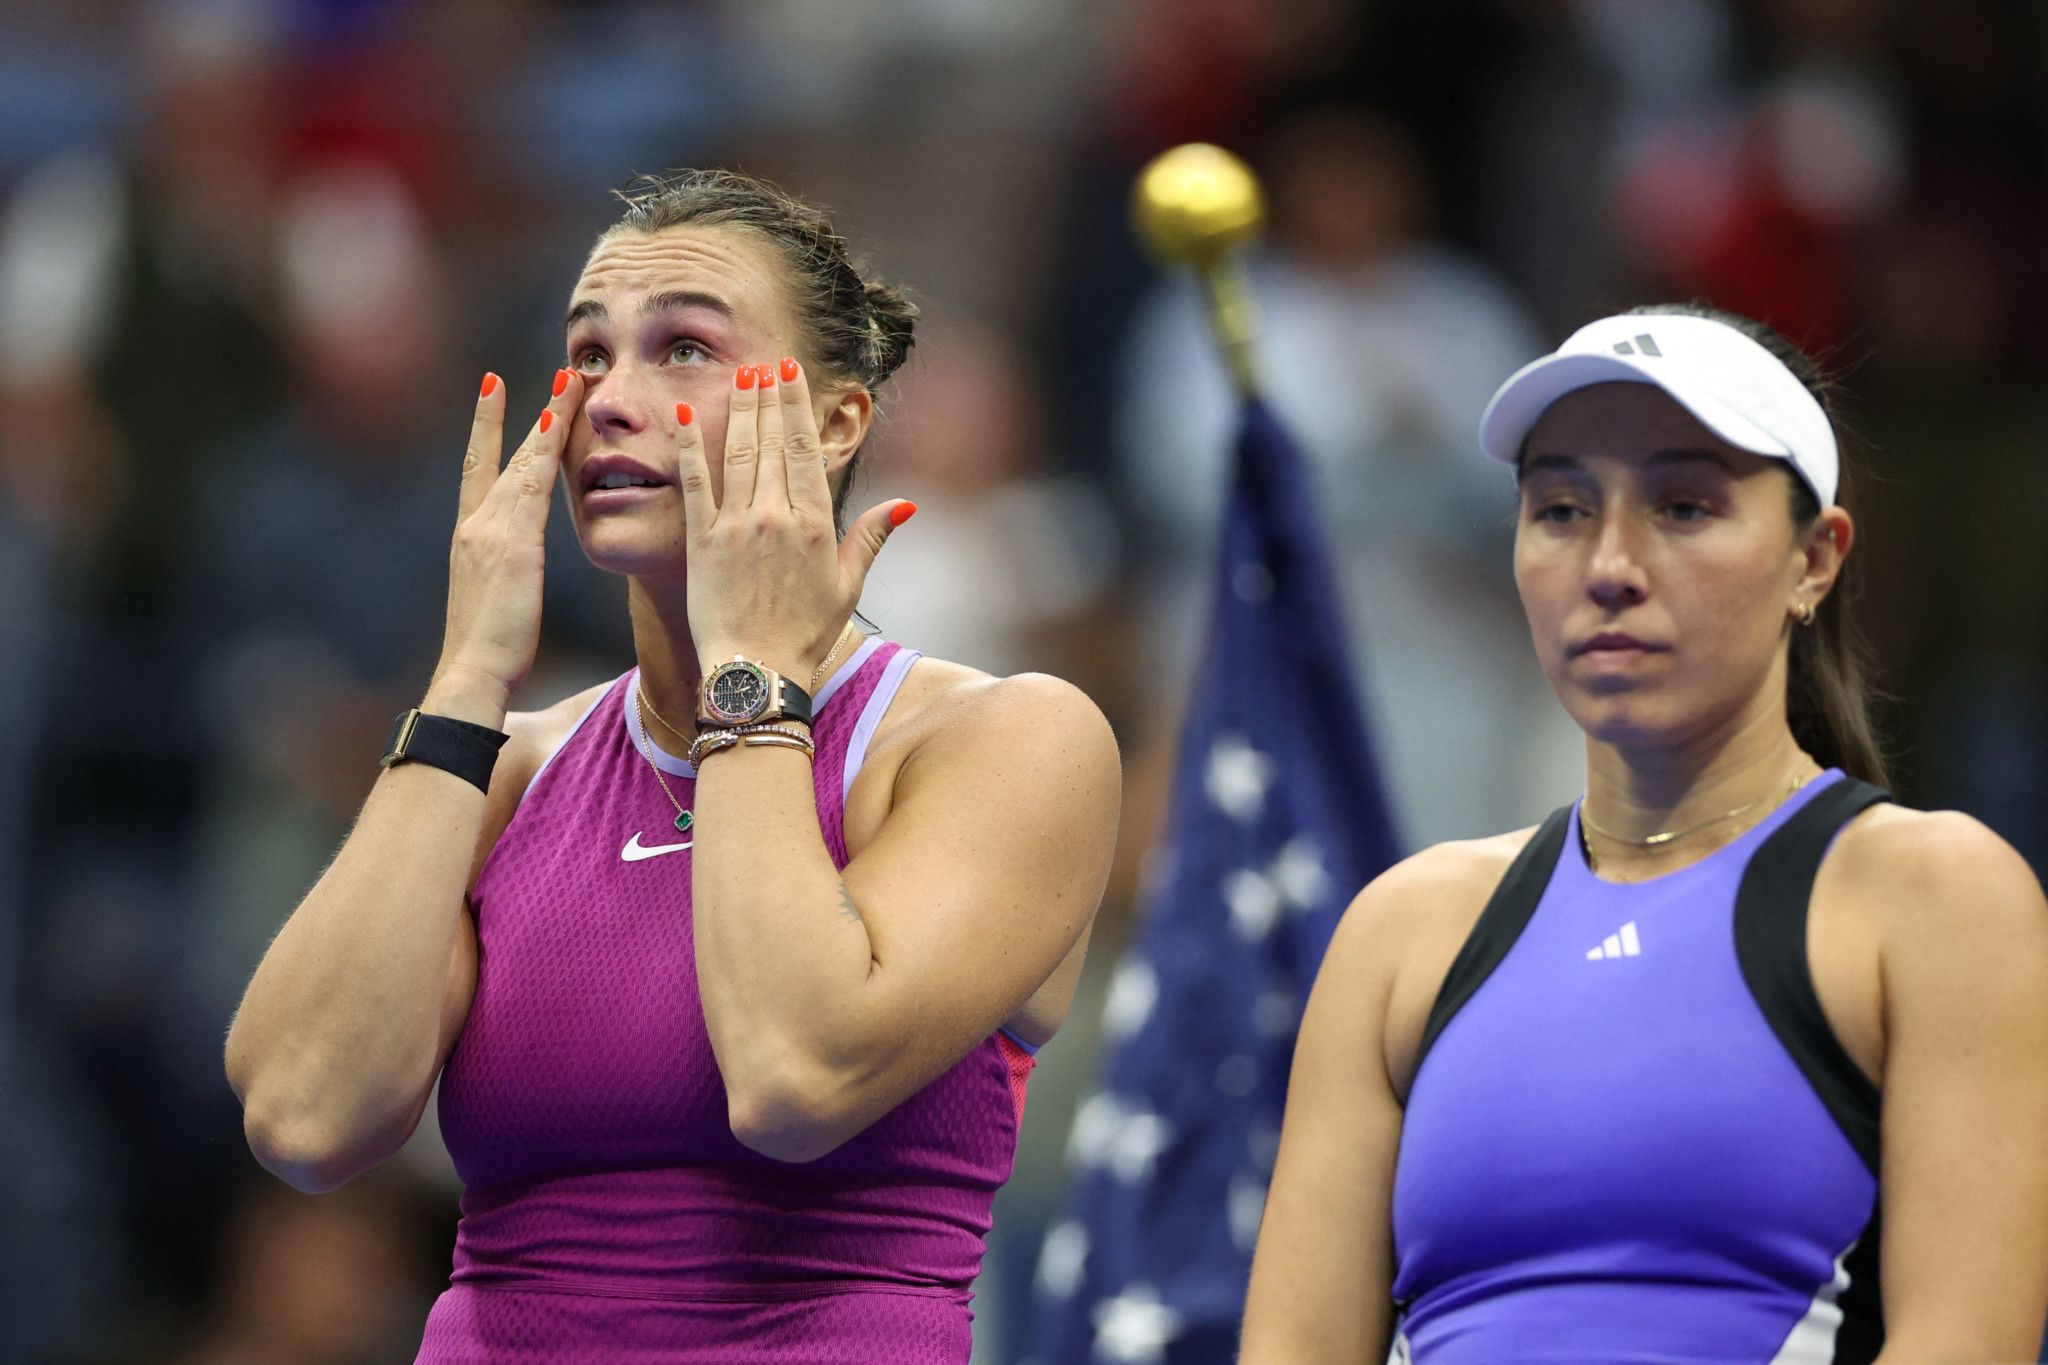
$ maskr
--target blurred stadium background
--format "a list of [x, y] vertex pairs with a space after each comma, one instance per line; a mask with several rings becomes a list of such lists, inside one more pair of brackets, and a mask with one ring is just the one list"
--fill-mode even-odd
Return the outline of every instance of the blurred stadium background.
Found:
[[[429, 1122], [401, 1158], [333, 1196], [299, 1197], [254, 1167], [219, 1062], [228, 1015], [267, 940], [338, 843], [369, 784], [391, 715], [418, 699], [437, 653], [457, 468], [476, 377], [489, 367], [532, 403], [560, 356], [559, 315], [583, 253], [631, 172], [718, 163], [769, 176], [831, 207], [880, 273], [908, 284], [927, 312], [869, 459], [867, 497], [915, 496], [926, 514], [882, 556], [865, 610], [890, 636], [999, 673], [1036, 668], [1074, 678], [1108, 710], [1126, 746], [1127, 830], [1085, 994], [1037, 1073], [1016, 1178], [1001, 1200], [978, 1308], [979, 1361], [1022, 1354], [1039, 1235], [1060, 1204], [1066, 1123], [1092, 1072], [1101, 995], [1160, 816], [1176, 693], [1193, 653], [1233, 402], [1191, 290], [1141, 262], [1123, 224], [1132, 173], [1166, 145], [1208, 139], [1246, 153], [1267, 180], [1273, 231], [1254, 263], [1273, 401], [1315, 460], [1388, 782], [1408, 846], [1524, 824], [1577, 790], [1581, 750], [1532, 665], [1508, 571], [1512, 489], [1475, 451], [1475, 417], [1494, 384], [1584, 319], [1637, 301], [1695, 296], [1764, 318], [1835, 364], [1866, 467], [1860, 556], [1906, 799], [1976, 813], [2048, 873], [2048, 109], [2048, 22], [2025, 0], [614, 0], [78, 0], [7, 7], [0, 61], [0, 1333], [0, 1360], [215, 1364], [406, 1361], [447, 1268], [457, 1189]], [[543, 656], [527, 697], [552, 699], [631, 662], [622, 593], [584, 564], [556, 511]]]

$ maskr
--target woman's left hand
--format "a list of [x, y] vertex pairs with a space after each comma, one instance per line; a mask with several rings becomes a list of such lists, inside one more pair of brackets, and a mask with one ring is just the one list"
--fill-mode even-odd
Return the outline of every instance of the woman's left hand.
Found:
[[708, 669], [737, 655], [761, 662], [802, 685], [826, 656], [858, 604], [866, 577], [889, 534], [915, 511], [915, 504], [893, 499], [868, 510], [849, 528], [842, 543], [835, 536], [832, 498], [806, 376], [797, 361], [786, 358], [777, 366], [744, 366], [736, 373], [722, 457], [722, 495], [715, 500], [701, 425], [679, 405], [681, 479], [687, 535], [688, 612], [700, 664]]

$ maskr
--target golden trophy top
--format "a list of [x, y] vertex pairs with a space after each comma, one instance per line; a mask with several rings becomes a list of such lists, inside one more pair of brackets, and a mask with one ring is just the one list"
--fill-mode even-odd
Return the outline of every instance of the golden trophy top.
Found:
[[1222, 147], [1191, 142], [1164, 152], [1145, 167], [1133, 187], [1131, 209], [1135, 230], [1148, 251], [1162, 263], [1200, 265], [1213, 262], [1258, 233], [1265, 212], [1258, 182], [1244, 162]]

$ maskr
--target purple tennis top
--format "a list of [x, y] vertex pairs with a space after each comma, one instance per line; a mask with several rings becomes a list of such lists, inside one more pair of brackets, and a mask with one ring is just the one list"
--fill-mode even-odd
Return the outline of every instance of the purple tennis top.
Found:
[[[440, 1080], [440, 1128], [464, 1185], [450, 1287], [432, 1307], [417, 1360], [430, 1364], [669, 1365], [879, 1361], [958, 1365], [970, 1356], [970, 1286], [980, 1267], [994, 1194], [1010, 1174], [1030, 1054], [1001, 1031], [855, 1138], [814, 1163], [781, 1163], [735, 1141], [702, 1010], [692, 949], [690, 842], [649, 763], [658, 763], [685, 806], [696, 788], [690, 766], [653, 746], [633, 705], [635, 673], [613, 682], [540, 769], [479, 875], [474, 901], [480, 950], [471, 1015]], [[815, 792], [822, 837], [835, 866], [846, 865], [843, 805], [879, 722], [918, 654], [869, 639], [816, 698]]]
[[1810, 782], [1752, 830], [1693, 865], [1643, 883], [1613, 884], [1595, 877], [1584, 860], [1576, 804], [1552, 815], [1509, 870], [1450, 970], [1429, 1022], [1402, 1127], [1393, 1195], [1399, 1357], [1426, 1365], [1513, 1361], [1587, 1365], [1870, 1361], [1884, 1340], [1878, 1292], [1878, 1092], [1841, 1049], [1817, 1002], [1806, 957], [1807, 908], [1815, 872], [1841, 825], [1885, 794], [1833, 771]]

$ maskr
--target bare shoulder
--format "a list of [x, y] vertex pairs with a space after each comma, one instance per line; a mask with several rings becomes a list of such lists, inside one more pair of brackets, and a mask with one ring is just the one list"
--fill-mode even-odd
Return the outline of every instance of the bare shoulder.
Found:
[[1120, 761], [1112, 730], [1096, 704], [1074, 685], [1042, 673], [1000, 677], [957, 663], [926, 657], [912, 666], [876, 732], [861, 772], [848, 794], [845, 818], [847, 847], [856, 854], [867, 847], [893, 812], [918, 792], [930, 793], [939, 803], [955, 804], [963, 791], [1002, 792], [1018, 804], [1033, 799], [1092, 829], [1114, 831], [1121, 800]]
[[1067, 754], [1088, 766], [1115, 776], [1119, 763], [1115, 738], [1100, 708], [1074, 684], [1050, 675], [1030, 672], [1001, 678], [959, 663], [925, 657], [911, 668], [890, 719], [876, 739], [878, 751], [885, 742], [905, 757], [912, 753], [938, 754], [959, 747], [985, 752], [990, 748], [1027, 747], [1042, 752]]
[[1505, 873], [1536, 831], [1532, 827], [1505, 834], [1433, 845], [1394, 865], [1360, 892], [1345, 913], [1319, 973], [1318, 985], [1333, 979], [1372, 1003], [1364, 1027], [1374, 1030], [1390, 1089], [1403, 1103], [1417, 1063], [1428, 1016], [1451, 965]]
[[1536, 825], [1513, 831], [1469, 840], [1448, 841], [1431, 846], [1391, 867], [1381, 880], [1392, 880], [1396, 894], [1428, 899], [1461, 893], [1482, 885], [1489, 892], [1538, 830]]
[[1507, 870], [1536, 832], [1535, 826], [1507, 833], [1469, 840], [1450, 841], [1430, 846], [1394, 864], [1360, 891], [1346, 910], [1337, 940], [1361, 940], [1396, 947], [1406, 941], [1430, 941], [1454, 934], [1460, 944]]
[[1921, 943], [1953, 938], [1961, 929], [1976, 937], [2006, 929], [2032, 937], [2048, 936], [2048, 904], [2030, 867], [2008, 842], [1975, 818], [1957, 811], [1916, 811], [1885, 802], [1862, 813], [1843, 829], [1828, 859], [1843, 888], [1873, 908], [1887, 943]]
[[500, 755], [499, 767], [494, 774], [494, 790], [498, 772], [517, 779], [517, 790], [522, 791], [542, 762], [560, 744], [577, 722], [612, 684], [607, 680], [572, 694], [542, 709], [508, 714], [504, 728], [509, 737]]

